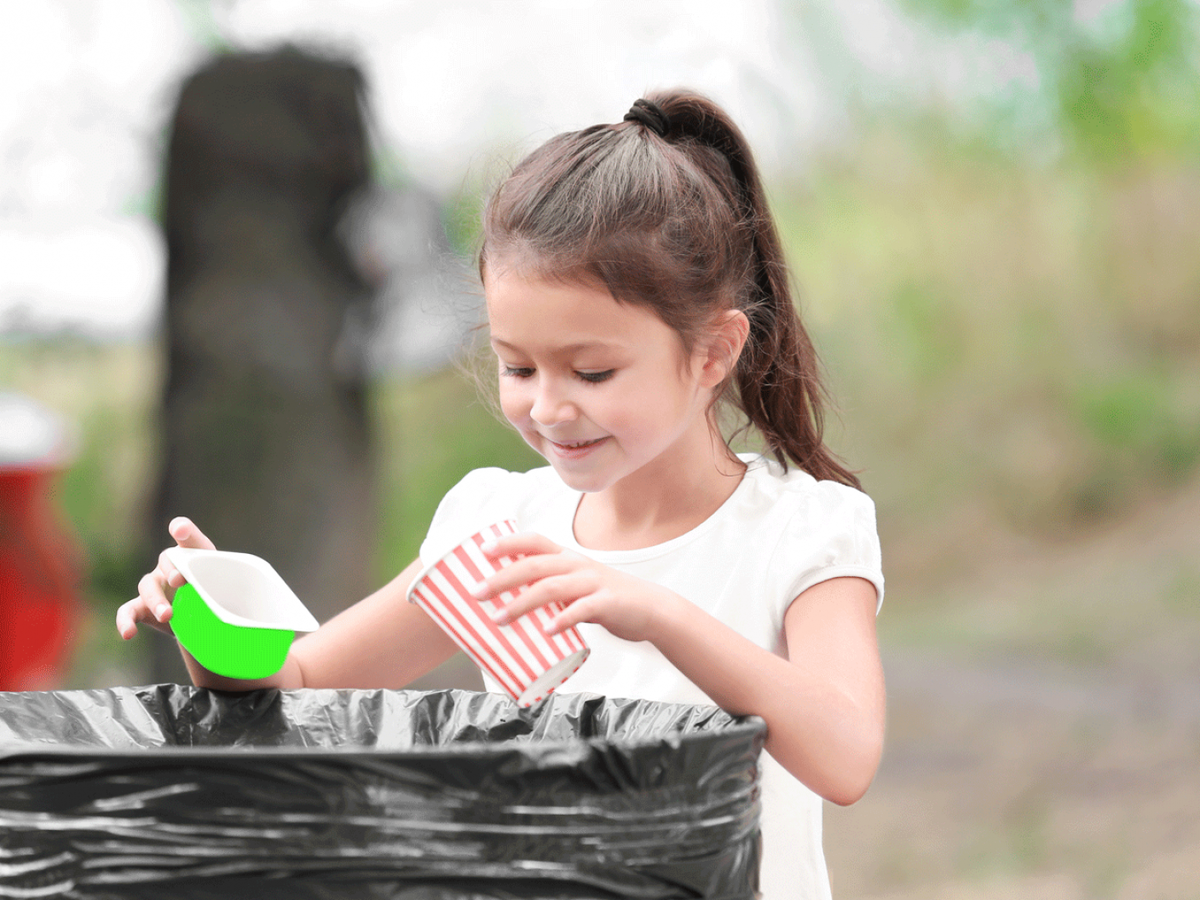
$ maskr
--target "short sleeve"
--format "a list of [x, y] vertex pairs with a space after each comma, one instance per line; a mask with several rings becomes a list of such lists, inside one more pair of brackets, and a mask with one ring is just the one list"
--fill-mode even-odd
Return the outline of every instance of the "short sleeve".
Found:
[[792, 573], [783, 595], [787, 604], [809, 587], [837, 577], [858, 577], [868, 580], [875, 586], [877, 594], [877, 613], [882, 604], [884, 593], [881, 550], [877, 529], [874, 503], [866, 493], [836, 482], [822, 481], [815, 483], [807, 490], [784, 529], [776, 549], [775, 558], [783, 571]]
[[505, 499], [505, 489], [514, 474], [501, 468], [489, 467], [472, 470], [450, 489], [439, 503], [419, 552], [423, 564], [428, 565], [452, 549], [464, 539], [488, 524], [511, 517], [513, 513]]

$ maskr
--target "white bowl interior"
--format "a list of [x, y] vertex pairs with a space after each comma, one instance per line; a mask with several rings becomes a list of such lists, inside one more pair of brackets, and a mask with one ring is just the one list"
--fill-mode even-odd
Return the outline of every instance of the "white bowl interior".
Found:
[[318, 624], [294, 593], [273, 568], [263, 560], [250, 554], [215, 551], [180, 550], [176, 547], [171, 553], [172, 560], [220, 618], [231, 624], [304, 631], [316, 630]]

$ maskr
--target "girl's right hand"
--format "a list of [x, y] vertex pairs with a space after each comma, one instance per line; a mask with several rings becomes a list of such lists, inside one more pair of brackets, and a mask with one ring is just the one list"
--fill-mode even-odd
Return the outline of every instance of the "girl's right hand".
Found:
[[[116, 615], [116, 627], [122, 638], [128, 640], [135, 636], [138, 623], [145, 623], [167, 634], [173, 634], [168, 624], [172, 614], [171, 600], [175, 590], [185, 582], [184, 576], [170, 563], [165, 551], [160, 555], [157, 567], [142, 577], [138, 585], [138, 596], [120, 607]], [[178, 517], [169, 522], [168, 530], [178, 546], [199, 549], [215, 549], [214, 545], [188, 518]]]

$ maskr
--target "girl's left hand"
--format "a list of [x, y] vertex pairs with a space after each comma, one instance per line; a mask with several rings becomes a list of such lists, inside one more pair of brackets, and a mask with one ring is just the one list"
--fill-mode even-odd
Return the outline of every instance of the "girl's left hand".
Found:
[[617, 637], [631, 641], [654, 640], [655, 612], [677, 595], [655, 584], [617, 571], [575, 552], [567, 550], [538, 534], [525, 533], [504, 537], [482, 546], [483, 553], [490, 558], [523, 556], [490, 577], [474, 595], [479, 599], [491, 598], [506, 591], [525, 588], [496, 618], [497, 624], [505, 624], [538, 607], [557, 601], [567, 609], [554, 620], [553, 634], [584, 621], [601, 625]]

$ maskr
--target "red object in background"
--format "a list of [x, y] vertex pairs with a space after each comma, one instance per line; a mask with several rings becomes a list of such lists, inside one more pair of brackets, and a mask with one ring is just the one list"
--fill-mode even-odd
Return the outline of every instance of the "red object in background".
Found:
[[[60, 437], [52, 448], [26, 444], [18, 447], [17, 429], [29, 419], [30, 406], [26, 400], [18, 409], [11, 395], [0, 395], [0, 442], [0, 690], [11, 691], [53, 689], [66, 668], [79, 609], [80, 549], [52, 506], [52, 488], [65, 460]], [[43, 451], [29, 458], [31, 450]]]

